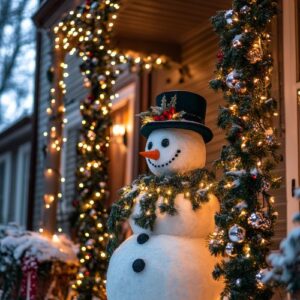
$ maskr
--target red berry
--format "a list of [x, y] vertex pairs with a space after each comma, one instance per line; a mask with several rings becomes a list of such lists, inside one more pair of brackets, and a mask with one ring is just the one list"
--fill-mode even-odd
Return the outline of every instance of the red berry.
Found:
[[171, 107], [169, 111], [172, 115], [173, 114], [175, 113], [175, 108], [173, 107]]

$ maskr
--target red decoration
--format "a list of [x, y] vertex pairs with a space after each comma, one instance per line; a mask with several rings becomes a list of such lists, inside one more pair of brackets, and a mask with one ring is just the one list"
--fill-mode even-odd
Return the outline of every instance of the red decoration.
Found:
[[37, 298], [37, 280], [38, 262], [36, 257], [30, 255], [28, 256], [25, 255], [22, 260], [21, 270], [22, 270], [21, 294], [22, 299], [31, 300], [36, 300]]
[[173, 116], [176, 112], [175, 108], [173, 107], [170, 108], [162, 113], [161, 115], [155, 116], [153, 117], [154, 121], [159, 121], [172, 120]]
[[220, 49], [217, 54], [218, 63], [222, 63], [222, 62], [224, 58], [224, 54], [222, 50]]
[[72, 203], [73, 208], [74, 207], [78, 207], [79, 205], [79, 200], [73, 200]]

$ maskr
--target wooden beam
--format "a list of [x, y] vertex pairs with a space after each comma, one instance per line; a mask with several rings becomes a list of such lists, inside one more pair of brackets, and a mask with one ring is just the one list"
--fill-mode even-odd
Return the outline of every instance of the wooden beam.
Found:
[[129, 50], [138, 52], [146, 54], [157, 54], [166, 55], [174, 61], [179, 63], [181, 60], [181, 45], [174, 43], [167, 43], [159, 41], [153, 40], [145, 40], [137, 38], [131, 37], [127, 37], [120, 35], [116, 35], [113, 41], [116, 47], [122, 50]]

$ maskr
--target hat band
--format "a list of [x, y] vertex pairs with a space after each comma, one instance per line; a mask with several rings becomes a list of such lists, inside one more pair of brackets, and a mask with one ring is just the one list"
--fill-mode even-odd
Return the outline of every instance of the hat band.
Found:
[[204, 125], [205, 121], [204, 118], [198, 116], [194, 114], [188, 113], [185, 112], [183, 116], [184, 119], [187, 120], [191, 121], [198, 122]]

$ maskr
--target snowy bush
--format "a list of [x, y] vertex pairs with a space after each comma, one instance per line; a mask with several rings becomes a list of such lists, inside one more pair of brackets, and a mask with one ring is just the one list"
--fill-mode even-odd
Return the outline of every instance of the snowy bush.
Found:
[[0, 300], [9, 299], [15, 299], [19, 296], [21, 284], [24, 284], [24, 266], [27, 261], [35, 261], [37, 268], [37, 281], [41, 281], [41, 274], [45, 278], [52, 280], [59, 272], [68, 272], [68, 269], [76, 267], [78, 263], [76, 255], [77, 249], [75, 245], [64, 235], [55, 235], [51, 238], [35, 232], [27, 231], [16, 225], [12, 224], [6, 226], [0, 226], [0, 277], [2, 277], [2, 284], [0, 283], [3, 293]]
[[[293, 220], [298, 226], [288, 234], [287, 238], [282, 241], [280, 245], [280, 252], [271, 254], [268, 259], [272, 267], [271, 271], [266, 274], [263, 280], [267, 283], [272, 283], [276, 285], [280, 285], [285, 287], [287, 291], [293, 294], [300, 292], [300, 213], [297, 213]], [[296, 197], [300, 198], [300, 189], [298, 189], [294, 192]]]

